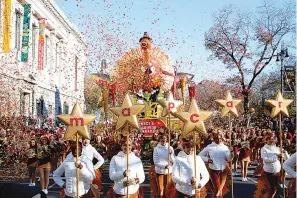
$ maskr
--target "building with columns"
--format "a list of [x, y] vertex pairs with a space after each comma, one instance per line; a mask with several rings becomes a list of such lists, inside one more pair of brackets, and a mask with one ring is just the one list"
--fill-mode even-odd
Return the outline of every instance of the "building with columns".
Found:
[[87, 59], [87, 45], [82, 36], [74, 26], [65, 16], [55, 3], [54, 0], [6, 0], [1, 2], [0, 13], [1, 24], [0, 27], [0, 47], [1, 51], [0, 56], [0, 116], [25, 116], [47, 118], [55, 118], [56, 115], [63, 113], [69, 113], [75, 102], [79, 102], [83, 107], [84, 101], [84, 77], [86, 69]]

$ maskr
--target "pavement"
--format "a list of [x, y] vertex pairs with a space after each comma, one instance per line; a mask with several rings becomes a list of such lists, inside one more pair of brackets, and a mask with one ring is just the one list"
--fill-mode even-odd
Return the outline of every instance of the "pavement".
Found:
[[[246, 182], [241, 181], [240, 173], [238, 171], [238, 175], [234, 176], [233, 175], [234, 187], [234, 197], [237, 198], [253, 198], [253, 194], [255, 190], [258, 176], [253, 177], [254, 168], [255, 170], [256, 166], [249, 166], [248, 171], [248, 181]], [[107, 196], [107, 192], [109, 188], [113, 183], [109, 178], [108, 171], [109, 167], [109, 163], [105, 163], [107, 164], [104, 164], [104, 168], [102, 174], [102, 180], [103, 190], [104, 194], [100, 197], [102, 198], [106, 198]], [[61, 187], [55, 184], [52, 178], [50, 178], [50, 183], [48, 188], [49, 194], [46, 196], [49, 198], [58, 198], [60, 193]], [[150, 165], [148, 162], [144, 162], [144, 169], [146, 174], [146, 178], [145, 181], [142, 185], [142, 186], [149, 187], [148, 173], [149, 171]], [[28, 180], [2, 180], [0, 177], [0, 183], [7, 182], [15, 182], [25, 184], [23, 185], [28, 185]], [[149, 198], [150, 196], [150, 192], [146, 190], [145, 194], [145, 198]], [[229, 193], [223, 198], [232, 198], [231, 193]], [[207, 197], [207, 198], [211, 197], [209, 193]], [[39, 182], [37, 182], [36, 185], [39, 186]], [[287, 184], [288, 180], [286, 180]]]

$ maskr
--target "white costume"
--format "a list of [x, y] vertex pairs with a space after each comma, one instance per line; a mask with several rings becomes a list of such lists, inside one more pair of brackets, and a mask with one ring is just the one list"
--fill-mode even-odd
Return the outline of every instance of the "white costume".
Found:
[[281, 168], [281, 165], [279, 160], [277, 156], [279, 153], [280, 155], [280, 148], [275, 145], [268, 145], [266, 144], [265, 146], [261, 148], [261, 157], [263, 160], [264, 164], [263, 168], [265, 172], [270, 173], [276, 173], [280, 172]]
[[[191, 182], [192, 176], [193, 178], [195, 174], [194, 163], [194, 153], [191, 155], [187, 155], [184, 151], [180, 151], [178, 155], [175, 159], [174, 166], [173, 164], [172, 178], [173, 180], [176, 184], [176, 190], [177, 190], [182, 193], [190, 196], [195, 195], [195, 189], [192, 187]], [[203, 161], [200, 156], [196, 156], [196, 186], [197, 188], [199, 184], [202, 187], [208, 182], [209, 178], [209, 174], [207, 169]]]
[[[226, 168], [226, 162], [229, 161], [230, 161], [230, 152], [229, 148], [225, 145], [223, 143], [217, 144], [214, 142], [213, 142], [210, 144], [202, 150], [199, 154], [199, 155], [203, 160], [204, 162], [208, 162], [209, 159], [213, 160], [213, 163], [209, 163], [209, 168], [213, 170], [225, 170]], [[205, 156], [209, 154], [209, 158]]]
[[284, 170], [291, 176], [295, 178], [297, 177], [297, 173], [294, 169], [294, 167], [296, 164], [296, 151], [292, 156], [288, 157], [290, 158], [286, 160], [283, 165]]
[[[172, 167], [168, 162], [168, 144], [167, 142], [164, 146], [159, 143], [158, 144], [154, 149], [153, 154], [153, 159], [155, 166], [155, 170], [157, 174], [168, 174], [168, 169], [165, 169], [165, 166], [168, 165], [169, 165], [169, 173], [172, 173]], [[174, 151], [172, 147], [170, 146], [171, 153], [170, 156], [171, 164], [173, 164], [175, 156], [174, 155]]]
[[[113, 188], [116, 194], [121, 195], [126, 195], [127, 191], [127, 187], [123, 187], [123, 183], [127, 178], [128, 177], [124, 177], [123, 172], [127, 169], [126, 162], [126, 155], [124, 152], [120, 151], [117, 155], [113, 156], [110, 163], [109, 174], [110, 179], [114, 181], [114, 183], [115, 183]], [[139, 188], [139, 184], [143, 183], [145, 178], [143, 167], [141, 160], [137, 157], [135, 155], [132, 151], [129, 155], [129, 173], [127, 170], [127, 173], [129, 177], [129, 179], [134, 179], [138, 178], [140, 180], [137, 184], [129, 186], [129, 194], [133, 194], [137, 192]]]
[[[66, 182], [65, 194], [70, 197], [76, 197], [77, 192], [76, 191], [76, 173], [75, 160], [77, 160], [73, 157], [72, 153], [70, 153], [65, 160], [54, 172], [53, 178], [56, 184], [57, 184], [62, 187], [65, 183], [62, 179], [61, 175], [65, 172]], [[84, 157], [85, 156], [80, 156], [79, 160], [83, 167], [84, 168], [80, 169], [79, 184], [78, 195], [81, 196], [85, 194], [89, 191], [90, 187], [90, 183], [94, 178], [95, 176], [92, 162]]]
[[90, 160], [92, 163], [93, 158], [95, 158], [99, 161], [94, 165], [94, 170], [98, 169], [104, 162], [104, 159], [97, 151], [93, 146], [89, 144], [88, 146], [84, 146], [82, 149], [82, 156], [84, 156]]

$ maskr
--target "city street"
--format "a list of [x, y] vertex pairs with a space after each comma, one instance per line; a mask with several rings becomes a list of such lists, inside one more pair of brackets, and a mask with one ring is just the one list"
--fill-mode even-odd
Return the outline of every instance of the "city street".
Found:
[[[100, 193], [102, 198], [117, 197], [125, 192], [128, 198], [138, 192], [146, 198], [165, 197], [175, 197], [173, 187], [178, 188], [177, 197], [200, 196], [219, 197], [225, 192], [224, 198], [281, 198], [296, 197], [296, 188], [291, 187], [296, 183], [296, 146], [297, 142], [296, 117], [296, 0], [250, 0], [176, 1], [147, 0], [1, 0], [0, 9], [0, 198], [35, 198], [41, 192], [47, 193], [47, 198], [88, 197]], [[102, 189], [98, 189], [98, 177], [93, 178], [94, 170], [101, 169]], [[228, 171], [234, 160], [239, 166], [237, 172]], [[170, 172], [174, 180], [169, 183]], [[150, 171], [153, 162], [156, 170]], [[209, 188], [207, 194], [204, 187]]]

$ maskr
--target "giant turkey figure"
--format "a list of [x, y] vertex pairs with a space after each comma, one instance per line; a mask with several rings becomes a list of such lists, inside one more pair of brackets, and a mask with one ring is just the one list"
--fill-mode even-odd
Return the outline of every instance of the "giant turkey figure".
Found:
[[161, 92], [165, 92], [170, 90], [174, 81], [174, 69], [170, 57], [158, 47], [152, 47], [152, 40], [146, 31], [143, 37], [139, 39], [140, 47], [132, 49], [123, 55], [119, 61], [117, 61], [111, 73], [111, 77], [112, 81], [117, 83], [117, 90], [118, 98], [120, 98], [124, 95], [129, 91], [133, 93], [138, 93], [138, 91], [142, 89], [145, 92], [151, 92], [153, 87], [159, 87]]

